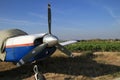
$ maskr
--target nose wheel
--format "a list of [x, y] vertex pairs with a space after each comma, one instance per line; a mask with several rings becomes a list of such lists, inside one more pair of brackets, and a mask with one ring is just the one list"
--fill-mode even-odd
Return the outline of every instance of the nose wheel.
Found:
[[38, 66], [36, 65], [34, 65], [33, 70], [35, 74], [34, 76], [35, 80], [46, 80], [44, 76], [40, 71], [39, 73]]

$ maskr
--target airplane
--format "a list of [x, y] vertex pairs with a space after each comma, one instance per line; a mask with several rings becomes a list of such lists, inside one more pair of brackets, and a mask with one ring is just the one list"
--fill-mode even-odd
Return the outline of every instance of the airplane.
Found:
[[[57, 49], [61, 51], [65, 54], [72, 57], [73, 56], [71, 52], [64, 47], [64, 46], [78, 42], [75, 40], [73, 40], [59, 43], [59, 41], [58, 37], [57, 37], [51, 33], [51, 6], [52, 5], [48, 4], [48, 33], [35, 34], [29, 35], [25, 33], [25, 35], [16, 36], [8, 38], [5, 40], [4, 49], [3, 49], [6, 53], [5, 57], [4, 62], [15, 62], [17, 66], [21, 66], [29, 62], [32, 62], [38, 60], [42, 60], [52, 55], [56, 50]], [[16, 29], [12, 29], [13, 33], [14, 31], [15, 30], [21, 31], [23, 30]]]

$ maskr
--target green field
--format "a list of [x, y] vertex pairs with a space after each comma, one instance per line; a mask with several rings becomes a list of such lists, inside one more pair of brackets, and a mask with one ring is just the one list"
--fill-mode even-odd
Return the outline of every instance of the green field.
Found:
[[66, 46], [66, 48], [74, 52], [88, 51], [95, 51], [93, 52], [98, 51], [102, 51], [115, 52], [119, 52], [120, 50], [120, 41], [112, 41], [106, 40], [108, 41], [101, 41], [103, 40], [99, 41], [95, 41], [89, 40], [91, 41], [82, 41], [75, 44], [73, 44]]

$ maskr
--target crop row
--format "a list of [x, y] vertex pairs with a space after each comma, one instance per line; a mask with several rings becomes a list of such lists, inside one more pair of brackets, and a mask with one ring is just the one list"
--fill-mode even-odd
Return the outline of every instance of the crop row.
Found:
[[72, 51], [78, 51], [76, 52], [81, 51], [115, 51], [113, 52], [118, 51], [120, 51], [120, 42], [114, 41], [86, 41], [82, 42], [79, 42], [75, 44], [71, 44], [71, 45], [65, 47]]

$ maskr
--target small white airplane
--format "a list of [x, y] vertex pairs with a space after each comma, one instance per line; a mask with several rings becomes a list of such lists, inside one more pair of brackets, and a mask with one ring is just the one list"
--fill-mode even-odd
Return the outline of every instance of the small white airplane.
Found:
[[[24, 63], [32, 62], [38, 60], [43, 60], [41, 59], [46, 58], [48, 57], [54, 53], [56, 49], [58, 49], [64, 53], [69, 56], [72, 56], [72, 53], [65, 48], [64, 46], [74, 43], [78, 42], [76, 41], [70, 41], [59, 43], [59, 39], [51, 33], [51, 8], [49, 3], [48, 5], [48, 33], [35, 34], [31, 35], [23, 34], [25, 35], [16, 36], [8, 38], [5, 40], [4, 47], [3, 51], [6, 53], [4, 61], [7, 62], [16, 62], [18, 67], [19, 66], [26, 64]], [[12, 32], [14, 32], [14, 30], [20, 31], [22, 30], [15, 29], [11, 29]], [[1, 33], [0, 35], [2, 35]]]

